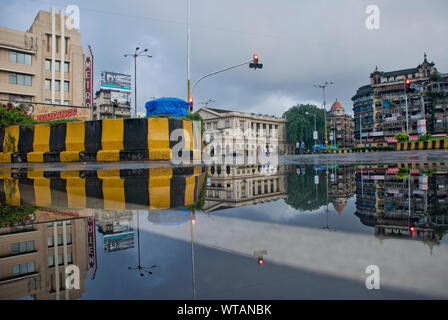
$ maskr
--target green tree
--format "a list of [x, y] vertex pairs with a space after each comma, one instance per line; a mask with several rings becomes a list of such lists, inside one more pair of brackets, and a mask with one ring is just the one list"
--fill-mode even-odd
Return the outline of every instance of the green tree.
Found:
[[317, 143], [325, 143], [325, 129], [324, 125], [325, 119], [325, 114], [323, 109], [321, 109], [314, 105], [308, 104], [299, 104], [301, 105], [294, 106], [287, 110], [283, 115], [287, 120], [286, 127], [286, 131], [288, 142], [294, 144], [298, 140], [304, 140], [306, 149], [310, 149], [314, 144], [313, 134], [314, 128], [314, 118], [313, 114], [316, 115], [316, 126], [318, 133], [318, 139]]

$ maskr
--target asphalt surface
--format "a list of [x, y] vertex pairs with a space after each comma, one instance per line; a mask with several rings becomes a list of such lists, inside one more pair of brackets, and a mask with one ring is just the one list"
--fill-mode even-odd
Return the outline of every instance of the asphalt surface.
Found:
[[[358, 153], [336, 154], [295, 155], [279, 156], [278, 161], [278, 165], [299, 164], [314, 164], [318, 165], [331, 164], [373, 164], [420, 163], [448, 163], [448, 150], [423, 150], [419, 151], [381, 152]], [[135, 162], [127, 161], [129, 162], [98, 162], [50, 163], [4, 163], [0, 164], [0, 171], [11, 168], [18, 169], [24, 169], [29, 168], [50, 171], [87, 170], [116, 169], [136, 169], [177, 167], [187, 165], [175, 165], [169, 161], [157, 161]], [[190, 165], [204, 165], [206, 164], [194, 163]]]
[[378, 164], [415, 163], [448, 163], [448, 150], [420, 150], [415, 151], [402, 151], [357, 153], [335, 154], [296, 155], [290, 155], [284, 156], [279, 159], [279, 164], [360, 164]]

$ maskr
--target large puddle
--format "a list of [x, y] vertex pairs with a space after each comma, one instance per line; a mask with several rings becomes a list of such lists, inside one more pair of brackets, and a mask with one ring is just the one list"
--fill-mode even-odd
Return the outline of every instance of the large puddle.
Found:
[[[71, 171], [46, 171], [31, 169], [0, 169], [0, 299], [6, 299], [347, 299], [403, 299], [448, 298], [448, 244], [445, 235], [448, 229], [448, 167], [419, 164], [412, 166], [393, 164], [381, 165], [281, 166], [277, 167], [241, 166], [87, 170]], [[72, 264], [79, 269], [79, 289], [68, 284], [65, 272]], [[376, 289], [367, 289], [372, 278], [374, 272]]]

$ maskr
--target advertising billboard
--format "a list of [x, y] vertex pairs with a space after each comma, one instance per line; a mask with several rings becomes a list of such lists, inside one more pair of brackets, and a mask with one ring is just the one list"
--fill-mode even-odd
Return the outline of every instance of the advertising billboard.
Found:
[[102, 71], [101, 74], [101, 80], [100, 87], [103, 89], [111, 89], [129, 92], [131, 91], [131, 76], [129, 75], [111, 72], [106, 71]]
[[129, 92], [121, 91], [111, 91], [111, 101], [113, 101], [118, 100], [116, 101], [120, 104], [126, 105], [130, 105], [129, 94], [130, 94]]

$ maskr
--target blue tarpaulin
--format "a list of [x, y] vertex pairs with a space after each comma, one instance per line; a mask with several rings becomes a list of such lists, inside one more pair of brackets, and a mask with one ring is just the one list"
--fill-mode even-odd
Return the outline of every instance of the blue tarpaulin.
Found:
[[182, 116], [188, 114], [189, 103], [184, 100], [176, 98], [159, 98], [146, 102], [145, 106], [146, 110], [146, 116], [157, 115], [170, 115], [176, 117]]

